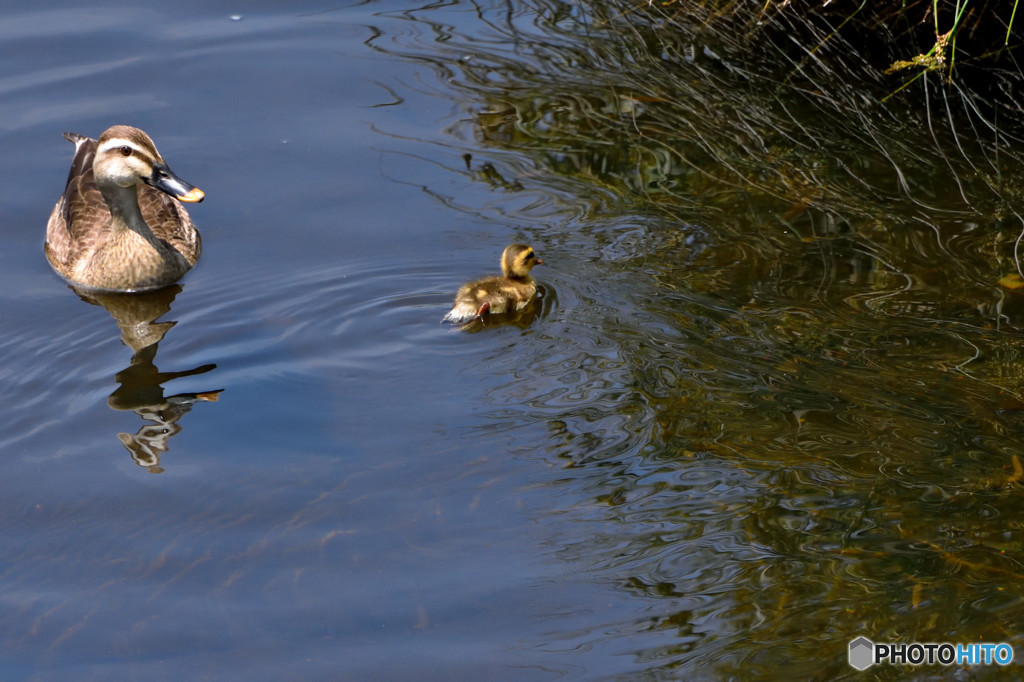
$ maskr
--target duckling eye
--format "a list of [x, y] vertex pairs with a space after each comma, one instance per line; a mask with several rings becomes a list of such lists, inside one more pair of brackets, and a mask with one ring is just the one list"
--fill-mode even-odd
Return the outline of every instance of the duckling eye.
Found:
[[133, 151], [130, 146], [125, 145], [125, 146], [120, 147], [119, 151], [121, 155], [127, 157], [132, 155]]

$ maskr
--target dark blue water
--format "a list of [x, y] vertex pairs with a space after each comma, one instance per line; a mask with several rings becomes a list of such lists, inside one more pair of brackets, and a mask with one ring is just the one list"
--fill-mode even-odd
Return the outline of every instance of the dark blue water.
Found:
[[[495, 193], [460, 169], [462, 151], [447, 131], [461, 115], [437, 65], [384, 55], [377, 47], [426, 31], [394, 2], [359, 6], [263, 4], [232, 13], [200, 2], [170, 9], [62, 5], [47, 9], [2, 12], [3, 65], [1, 118], [6, 162], [1, 164], [4, 248], [0, 257], [2, 456], [2, 666], [4, 679], [526, 679], [629, 668], [621, 649], [579, 652], [595, 610], [609, 610], [624, 599], [577, 578], [578, 568], [559, 559], [551, 542], [550, 465], [544, 454], [548, 425], [501, 412], [504, 399], [488, 398], [513, 378], [538, 377], [531, 360], [559, 329], [555, 292], [572, 303], [572, 292], [550, 282], [549, 327], [497, 327], [475, 335], [457, 334], [438, 323], [462, 279], [495, 271], [504, 244], [527, 239], [544, 252], [542, 221], [566, 219], [564, 206], [537, 196], [532, 220], [461, 208], [488, 205]], [[148, 357], [123, 344], [113, 313], [83, 301], [49, 270], [41, 251], [46, 218], [62, 187], [73, 148], [59, 136], [66, 129], [95, 137], [113, 123], [133, 124], [149, 132], [174, 170], [207, 193], [190, 211], [205, 238], [204, 254], [161, 320], [177, 322]], [[471, 5], [437, 9], [444, 21], [471, 25], [479, 20]], [[556, 283], [573, 257], [546, 253]]]

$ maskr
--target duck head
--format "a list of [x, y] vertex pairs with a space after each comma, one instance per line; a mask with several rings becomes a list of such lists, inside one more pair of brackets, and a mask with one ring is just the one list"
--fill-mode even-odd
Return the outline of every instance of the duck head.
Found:
[[130, 126], [116, 125], [106, 130], [99, 139], [93, 165], [94, 176], [99, 185], [113, 185], [124, 188], [145, 183], [183, 202], [200, 202], [205, 197], [203, 192], [180, 178], [171, 171], [159, 153], [150, 137], [143, 131]]
[[532, 247], [526, 244], [517, 243], [507, 246], [502, 255], [501, 263], [502, 271], [506, 277], [521, 279], [529, 277], [530, 270], [536, 265], [540, 265], [544, 262], [537, 257]]

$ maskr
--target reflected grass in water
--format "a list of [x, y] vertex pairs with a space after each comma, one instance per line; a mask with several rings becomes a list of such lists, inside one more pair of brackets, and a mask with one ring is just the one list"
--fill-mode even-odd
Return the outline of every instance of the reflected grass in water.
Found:
[[[968, 156], [947, 164], [928, 131], [882, 111], [884, 122], [840, 121], [824, 105], [785, 99], [765, 66], [746, 72], [733, 53], [699, 49], [715, 40], [682, 21], [667, 32], [607, 15], [604, 33], [582, 7], [561, 16], [550, 3], [536, 3], [537, 12], [510, 12], [490, 25], [507, 43], [450, 40], [445, 48], [467, 56], [452, 83], [472, 102], [453, 134], [463, 144], [484, 146], [473, 154], [480, 180], [509, 194], [535, 190], [579, 196], [580, 216], [547, 230], [546, 254], [581, 245], [594, 264], [571, 263], [572, 281], [557, 283], [563, 306], [535, 332], [539, 344], [498, 362], [511, 380], [485, 393], [494, 424], [525, 431], [546, 422], [550, 441], [544, 452], [517, 450], [564, 472], [551, 483], [565, 501], [554, 510], [568, 530], [550, 541], [553, 551], [597, 582], [614, 584], [660, 615], [634, 620], [552, 635], [560, 641], [609, 645], [608, 630], [637, 643], [633, 651], [648, 672], [712, 670], [747, 677], [779, 669], [811, 677], [846, 673], [845, 645], [860, 633], [898, 641], [1011, 641], [1020, 592], [1019, 530], [1007, 522], [1019, 496], [1017, 341], [1016, 296], [995, 284], [1013, 265], [1017, 219], [995, 206], [987, 177], [972, 175]], [[899, 190], [884, 189], [898, 175]]]

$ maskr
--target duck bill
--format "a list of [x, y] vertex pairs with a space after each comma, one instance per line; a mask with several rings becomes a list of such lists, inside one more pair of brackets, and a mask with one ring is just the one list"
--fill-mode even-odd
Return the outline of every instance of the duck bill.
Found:
[[202, 201], [205, 195], [201, 190], [178, 177], [164, 164], [154, 165], [154, 169], [150, 178], [146, 179], [146, 183], [183, 202], [193, 203]]

